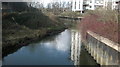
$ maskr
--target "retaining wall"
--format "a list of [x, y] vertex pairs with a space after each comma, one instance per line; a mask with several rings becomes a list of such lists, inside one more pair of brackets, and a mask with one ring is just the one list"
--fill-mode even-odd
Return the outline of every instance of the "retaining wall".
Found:
[[97, 34], [93, 32], [89, 31], [87, 31], [87, 36], [86, 37], [87, 41], [84, 45], [88, 52], [91, 54], [98, 64], [103, 65], [119, 65], [120, 63], [120, 57], [119, 59], [120, 49], [119, 50], [120, 46], [119, 44], [112, 41]]

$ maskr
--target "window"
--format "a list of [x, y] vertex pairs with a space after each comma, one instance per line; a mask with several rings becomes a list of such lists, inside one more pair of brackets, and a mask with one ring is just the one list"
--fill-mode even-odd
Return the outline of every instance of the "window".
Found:
[[90, 0], [90, 4], [91, 3], [93, 2]]
[[92, 8], [92, 6], [89, 7]]
[[80, 8], [80, 0], [79, 2], [79, 10]]
[[75, 3], [75, 10], [76, 8], [76, 1]]

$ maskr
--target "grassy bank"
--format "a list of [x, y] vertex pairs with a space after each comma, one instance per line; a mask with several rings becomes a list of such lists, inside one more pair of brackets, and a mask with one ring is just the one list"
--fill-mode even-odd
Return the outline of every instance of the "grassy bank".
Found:
[[21, 46], [26, 45], [31, 42], [34, 41], [44, 38], [44, 37], [56, 34], [64, 30], [65, 28], [64, 24], [61, 22], [56, 20], [54, 16], [53, 19], [49, 18], [50, 17], [43, 14], [43, 13], [39, 11], [40, 12], [34, 12], [18, 13], [11, 13], [7, 15], [3, 16], [2, 21], [3, 19], [2, 29], [3, 29], [2, 33], [3, 37], [2, 36], [3, 41], [2, 48], [3, 46], [3, 50], [8, 47], [19, 45]]

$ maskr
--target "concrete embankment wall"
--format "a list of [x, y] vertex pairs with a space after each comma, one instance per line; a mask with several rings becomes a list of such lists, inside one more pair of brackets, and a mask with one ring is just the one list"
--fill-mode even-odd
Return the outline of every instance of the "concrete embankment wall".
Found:
[[84, 43], [84, 45], [87, 50], [96, 61], [98, 64], [103, 65], [119, 65], [120, 61], [119, 59], [120, 59], [119, 57], [120, 49], [119, 50], [120, 46], [119, 44], [112, 41], [97, 34], [93, 32], [89, 31], [87, 31], [87, 37], [86, 35], [87, 42]]

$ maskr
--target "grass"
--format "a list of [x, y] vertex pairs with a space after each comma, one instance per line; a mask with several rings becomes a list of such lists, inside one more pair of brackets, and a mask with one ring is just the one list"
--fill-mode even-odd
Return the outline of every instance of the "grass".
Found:
[[2, 36], [3, 42], [3, 47], [9, 44], [15, 45], [14, 44], [20, 40], [25, 38], [29, 38], [32, 39], [40, 37], [40, 38], [48, 34], [52, 31], [53, 34], [54, 32], [65, 28], [64, 24], [59, 22], [55, 17], [51, 17], [50, 19], [50, 17], [45, 15], [41, 12], [26, 12], [24, 13], [11, 13], [6, 15], [2, 17], [2, 29], [3, 29], [2, 33], [3, 37]]
[[[15, 23], [19, 23], [17, 24], [23, 25], [32, 29], [37, 29], [41, 27], [53, 26], [55, 24], [51, 24], [54, 22], [50, 19], [48, 18], [50, 17], [43, 15], [45, 14], [43, 14], [39, 12], [27, 12], [29, 13], [17, 14], [19, 13], [13, 14], [12, 13], [2, 18], [4, 19], [2, 20], [7, 19], [10, 21], [14, 22]], [[11, 18], [14, 17], [15, 21]], [[46, 19], [47, 19], [47, 20], [46, 21]]]

